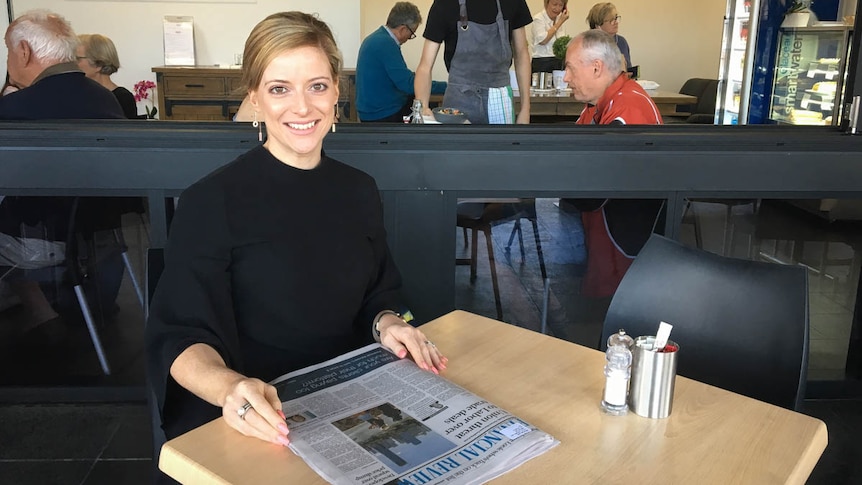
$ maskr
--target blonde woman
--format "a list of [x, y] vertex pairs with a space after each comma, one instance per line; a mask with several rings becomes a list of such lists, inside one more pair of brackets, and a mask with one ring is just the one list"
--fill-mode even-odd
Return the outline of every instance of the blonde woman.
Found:
[[400, 295], [401, 279], [388, 250], [379, 194], [373, 178], [322, 153], [323, 142], [335, 120], [341, 56], [329, 27], [314, 16], [295, 11], [270, 15], [254, 27], [245, 45], [242, 81], [257, 120], [266, 123], [267, 141], [192, 185], [183, 193], [172, 224], [165, 255], [165, 269], [154, 295], [146, 330], [149, 373], [160, 407], [164, 431], [169, 439], [219, 416], [240, 433], [286, 447], [289, 443], [288, 427], [275, 388], [266, 382], [284, 373], [324, 361], [377, 340], [402, 359], [409, 354], [420, 368], [436, 373], [444, 369], [446, 360], [420, 330], [408, 324], [396, 312], [404, 305]]
[[631, 58], [629, 45], [624, 37], [618, 34], [621, 17], [613, 3], [607, 2], [595, 4], [591, 9], [586, 19], [591, 29], [600, 29], [614, 37], [618, 48], [625, 58], [625, 63], [624, 70], [628, 70], [632, 68]]
[[532, 56], [532, 72], [550, 72], [563, 69], [563, 61], [555, 57], [553, 50], [553, 46], [556, 40], [567, 35], [564, 24], [569, 18], [569, 13], [567, 9], [568, 0], [544, 0], [544, 10], [534, 15], [530, 30], [530, 41]]
[[137, 107], [134, 96], [129, 90], [114, 83], [110, 76], [120, 69], [120, 63], [114, 43], [109, 38], [99, 34], [82, 34], [78, 36], [79, 42], [76, 53], [78, 66], [87, 77], [96, 81], [114, 94], [123, 110], [126, 118], [133, 119], [138, 118]]

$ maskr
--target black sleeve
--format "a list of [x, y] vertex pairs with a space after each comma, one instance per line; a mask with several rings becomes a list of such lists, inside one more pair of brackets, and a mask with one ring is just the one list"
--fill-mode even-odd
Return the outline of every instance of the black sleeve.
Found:
[[443, 43], [446, 38], [450, 23], [456, 21], [457, 17], [451, 19], [451, 10], [447, 4], [451, 2], [447, 0], [434, 0], [429, 10], [423, 35], [424, 38], [437, 43]]
[[132, 93], [124, 88], [118, 88], [114, 93], [122, 109], [124, 114], [127, 119], [137, 119], [138, 117], [136, 102]]
[[[515, 14], [510, 21], [510, 29], [514, 30], [532, 24], [533, 18], [529, 10], [526, 0], [518, 0], [517, 2]], [[528, 36], [528, 43], [529, 41], [529, 33]]]
[[172, 223], [165, 255], [165, 267], [154, 294], [146, 329], [148, 376], [167, 427], [170, 416], [176, 416], [176, 411], [168, 412], [166, 404], [182, 407], [193, 398], [192, 394], [180, 387], [170, 376], [170, 368], [176, 358], [187, 348], [196, 343], [204, 343], [217, 350], [228, 366], [237, 370], [239, 356], [229, 274], [231, 251], [224, 194], [220, 190], [196, 184], [183, 193]]
[[360, 325], [366, 325], [370, 332], [370, 325], [375, 316], [382, 310], [393, 310], [402, 313], [405, 309], [401, 293], [401, 277], [388, 247], [386, 232], [384, 228], [382, 206], [376, 185], [372, 180], [370, 195], [372, 217], [375, 227], [372, 244], [378, 270], [376, 276], [370, 286], [357, 319]]

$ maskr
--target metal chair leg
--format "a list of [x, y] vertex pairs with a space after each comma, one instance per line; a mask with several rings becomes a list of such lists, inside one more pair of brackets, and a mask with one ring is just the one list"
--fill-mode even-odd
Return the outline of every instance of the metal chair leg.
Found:
[[[493, 290], [498, 320], [502, 321], [503, 318], [501, 301], [498, 281], [497, 276], [493, 244], [491, 236], [491, 229], [489, 225], [483, 231], [486, 240]], [[474, 238], [474, 248], [476, 245], [476, 241]]]
[[117, 243], [122, 249], [121, 256], [132, 283], [142, 309], [146, 310], [145, 299], [143, 291], [136, 275], [134, 271], [128, 255], [128, 249], [124, 242], [120, 229], [114, 229], [113, 232], [114, 237]]
[[532, 224], [537, 251], [543, 283], [543, 296], [541, 320], [541, 334], [547, 334], [547, 322], [549, 301], [550, 285], [550, 279], [548, 277], [538, 230], [537, 219], [531, 218], [530, 220]]
[[110, 375], [110, 370], [104, 349], [99, 338], [91, 312], [82, 287], [80, 284], [74, 286], [74, 290], [96, 352], [102, 369], [106, 375]]

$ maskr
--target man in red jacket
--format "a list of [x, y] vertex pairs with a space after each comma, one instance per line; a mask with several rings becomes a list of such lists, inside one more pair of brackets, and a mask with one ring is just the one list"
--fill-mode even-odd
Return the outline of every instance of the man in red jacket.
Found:
[[565, 75], [564, 79], [573, 91], [573, 96], [579, 101], [587, 103], [577, 122], [579, 124], [662, 124], [662, 119], [656, 106], [644, 89], [625, 72], [625, 67], [622, 63], [622, 56], [612, 36], [598, 29], [594, 29], [580, 34], [571, 41], [566, 52]]
[[[662, 124], [662, 118], [656, 106], [644, 89], [626, 73], [623, 58], [612, 36], [597, 28], [577, 35], [570, 43], [567, 49], [565, 66], [566, 74], [564, 79], [573, 90], [573, 97], [587, 104], [578, 119], [577, 124], [626, 125], [636, 124], [645, 125]], [[572, 201], [581, 213], [585, 233], [588, 255], [586, 273], [582, 282], [581, 296], [591, 298], [606, 298], [608, 303], [623, 276], [642, 246], [656, 228], [661, 229], [662, 200], [609, 199]]]

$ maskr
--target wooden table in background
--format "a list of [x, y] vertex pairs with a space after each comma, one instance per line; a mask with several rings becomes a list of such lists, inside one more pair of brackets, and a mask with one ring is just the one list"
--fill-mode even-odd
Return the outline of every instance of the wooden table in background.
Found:
[[[564, 483], [591, 483], [804, 484], [827, 444], [827, 430], [823, 421], [682, 377], [677, 377], [672, 415], [667, 419], [647, 419], [631, 413], [621, 417], [604, 415], [599, 408], [604, 382], [604, 353], [462, 311], [454, 311], [421, 327], [451, 360], [445, 377], [553, 435], [562, 444], [492, 482], [496, 484]], [[287, 449], [240, 435], [218, 419], [171, 441], [162, 448], [159, 467], [168, 474], [184, 483], [325, 484], [304, 462]]]
[[[570, 94], [564, 95], [550, 94], [546, 95], [531, 95], [531, 116], [579, 116], [585, 104], [576, 100]], [[655, 103], [661, 115], [672, 115], [678, 112], [677, 105], [693, 105], [697, 103], [697, 97], [672, 92], [649, 90], [647, 92]], [[520, 104], [520, 96], [514, 97], [515, 105], [515, 111], [517, 114]]]

